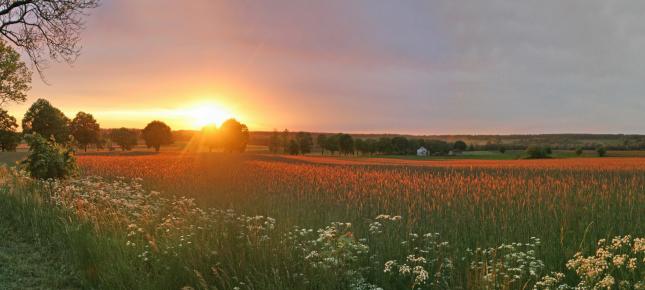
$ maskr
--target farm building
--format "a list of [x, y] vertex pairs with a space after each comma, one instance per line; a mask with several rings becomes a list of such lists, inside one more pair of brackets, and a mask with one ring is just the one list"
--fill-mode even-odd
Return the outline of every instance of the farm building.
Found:
[[421, 146], [421, 147], [417, 149], [417, 156], [426, 156], [428, 155], [428, 151], [425, 147]]

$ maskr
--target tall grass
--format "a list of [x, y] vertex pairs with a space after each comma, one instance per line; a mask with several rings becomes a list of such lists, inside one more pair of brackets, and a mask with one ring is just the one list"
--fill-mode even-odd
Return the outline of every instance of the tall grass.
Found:
[[[530, 168], [433, 168], [323, 165], [285, 162], [267, 159], [238, 159], [214, 155], [201, 158], [167, 158], [163, 156], [80, 159], [87, 175], [103, 175], [106, 179], [90, 177], [55, 183], [36, 182], [8, 171], [2, 196], [3, 211], [36, 235], [56, 241], [71, 253], [69, 258], [81, 268], [91, 286], [103, 289], [177, 289], [186, 286], [202, 289], [367, 289], [381, 287], [385, 289], [530, 289], [551, 272], [563, 272], [563, 283], [576, 284], [582, 281], [576, 267], [567, 267], [567, 262], [578, 252], [593, 254], [599, 240], [619, 235], [645, 236], [645, 176], [638, 170], [585, 170]], [[115, 176], [141, 177], [143, 185]], [[639, 271], [629, 282], [644, 278], [641, 264]], [[173, 196], [183, 193], [191, 198]]]

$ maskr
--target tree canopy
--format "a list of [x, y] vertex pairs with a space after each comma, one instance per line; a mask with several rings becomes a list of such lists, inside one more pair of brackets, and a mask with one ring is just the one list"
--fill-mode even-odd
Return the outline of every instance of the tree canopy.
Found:
[[80, 51], [78, 43], [80, 39], [80, 33], [83, 28], [82, 16], [90, 9], [98, 6], [99, 0], [0, 0], [0, 33], [5, 39], [24, 50], [30, 58], [35, 68], [41, 75], [46, 55], [57, 61], [61, 60], [72, 63], [77, 57]]
[[249, 139], [249, 133], [248, 129], [246, 125], [241, 123], [234, 119], [229, 119], [223, 123], [220, 127], [219, 132], [219, 136], [223, 149], [227, 152], [244, 152], [248, 143]]
[[10, 151], [15, 150], [17, 146], [20, 141], [20, 135], [16, 131], [18, 125], [15, 117], [9, 115], [6, 110], [0, 109], [0, 151]]
[[156, 120], [151, 122], [144, 128], [142, 132], [142, 136], [147, 146], [154, 148], [156, 152], [159, 152], [161, 145], [168, 145], [172, 143], [172, 133], [171, 129], [168, 125], [160, 121]]
[[22, 121], [22, 125], [23, 133], [28, 134], [37, 133], [46, 138], [54, 138], [57, 143], [66, 143], [69, 138], [69, 126], [70, 120], [59, 109], [54, 107], [46, 99], [38, 99], [26, 112]]
[[78, 144], [80, 146], [86, 151], [89, 144], [97, 143], [99, 138], [100, 130], [100, 126], [91, 114], [83, 112], [78, 112], [74, 119], [70, 122], [70, 130], [72, 135]]
[[118, 129], [113, 129], [110, 133], [110, 137], [111, 141], [120, 146], [123, 151], [130, 150], [137, 144], [137, 133], [133, 130], [128, 129], [123, 127]]
[[12, 47], [8, 46], [5, 42], [0, 40], [0, 106], [9, 102], [14, 102], [18, 103], [26, 101], [27, 96], [27, 92], [30, 88], [31, 78], [31, 74], [24, 62], [20, 61], [20, 56]]

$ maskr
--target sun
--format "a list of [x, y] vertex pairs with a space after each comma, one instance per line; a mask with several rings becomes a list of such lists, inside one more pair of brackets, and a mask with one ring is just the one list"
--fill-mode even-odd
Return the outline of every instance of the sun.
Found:
[[224, 107], [218, 104], [214, 103], [202, 103], [193, 106], [185, 110], [186, 117], [187, 117], [191, 120], [194, 127], [198, 129], [208, 125], [214, 124], [220, 126], [225, 120], [235, 117], [232, 113]]

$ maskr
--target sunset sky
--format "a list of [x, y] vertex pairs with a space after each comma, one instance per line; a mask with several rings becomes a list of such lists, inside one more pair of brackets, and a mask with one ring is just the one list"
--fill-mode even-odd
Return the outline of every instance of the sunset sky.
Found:
[[29, 101], [23, 104], [10, 106], [10, 111], [20, 118], [32, 101], [45, 97], [71, 117], [80, 110], [94, 114], [103, 127], [142, 127], [154, 118], [165, 121], [175, 129], [194, 129], [204, 124], [203, 116], [213, 113], [217, 122], [232, 115], [248, 124], [251, 130], [283, 129], [334, 132], [381, 132], [426, 134], [549, 133], [572, 132], [610, 133], [645, 133], [645, 14], [645, 1], [374, 1], [232, 1], [105, 0], [87, 18], [86, 30], [82, 34], [82, 54], [73, 65], [51, 63], [45, 74], [50, 85], [46, 85], [35, 75]]

